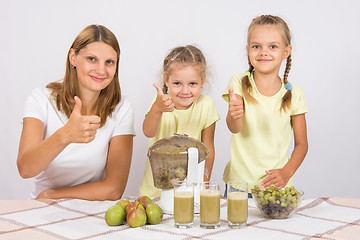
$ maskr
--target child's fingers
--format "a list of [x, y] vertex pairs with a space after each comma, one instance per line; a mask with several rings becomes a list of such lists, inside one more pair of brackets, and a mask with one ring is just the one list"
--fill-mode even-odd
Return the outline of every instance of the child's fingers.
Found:
[[161, 87], [156, 83], [155, 83], [152, 85], [156, 88], [157, 92], [158, 95], [163, 96], [164, 94]]
[[228, 90], [229, 94], [229, 101], [233, 101], [237, 99], [232, 86], [230, 86]]

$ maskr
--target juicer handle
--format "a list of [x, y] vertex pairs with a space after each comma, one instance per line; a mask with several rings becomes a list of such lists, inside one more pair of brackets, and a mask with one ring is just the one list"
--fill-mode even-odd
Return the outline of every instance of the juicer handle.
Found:
[[187, 176], [187, 181], [190, 182], [196, 183], [198, 180], [198, 163], [199, 153], [197, 148], [191, 147], [192, 148], [188, 148], [187, 153], [188, 151], [188, 157]]

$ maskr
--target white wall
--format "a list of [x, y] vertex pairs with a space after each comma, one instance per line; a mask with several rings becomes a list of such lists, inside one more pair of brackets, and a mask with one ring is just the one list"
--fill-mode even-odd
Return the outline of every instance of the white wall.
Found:
[[232, 74], [244, 72], [247, 68], [245, 48], [247, 26], [255, 16], [263, 14], [279, 15], [288, 22], [293, 36], [293, 63], [289, 79], [305, 89], [309, 110], [307, 115], [309, 146], [309, 152], [303, 164], [295, 175], [295, 185], [304, 190], [306, 197], [334, 196], [343, 197], [360, 197], [359, 188], [356, 184], [360, 165], [360, 120], [359, 73], [360, 5], [358, 1], [292, 1], [184, 0], [180, 1], [158, 0], [147, 1], [91, 0], [76, 0], [49, 1], [43, 0], [21, 1], [0, 0], [1, 45], [0, 58], [0, 79], [1, 83], [0, 108], [0, 199], [26, 199], [34, 181], [21, 179], [16, 168], [18, 144], [21, 131], [21, 121], [25, 99], [31, 90], [63, 77], [67, 52], [76, 35], [86, 26], [93, 23], [105, 25], [116, 34], [121, 46], [120, 79], [122, 90], [134, 104], [136, 117], [135, 122], [137, 134], [135, 138], [133, 160], [125, 196], [136, 195], [143, 172], [148, 141], [141, 131], [141, 124], [155, 91], [151, 83], [158, 81], [162, 62], [169, 49], [180, 45], [195, 44], [203, 50], [210, 65], [211, 76], [209, 80], [211, 87], [208, 92], [214, 99], [221, 117], [217, 125], [215, 138], [216, 156], [212, 179], [221, 182], [223, 170], [229, 158], [230, 133], [226, 127], [225, 120], [227, 105], [220, 97]]

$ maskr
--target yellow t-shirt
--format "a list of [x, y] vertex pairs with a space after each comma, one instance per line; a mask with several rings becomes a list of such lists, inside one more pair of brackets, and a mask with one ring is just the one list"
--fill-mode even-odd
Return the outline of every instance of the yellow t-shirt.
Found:
[[[212, 98], [206, 95], [201, 95], [192, 105], [189, 109], [183, 110], [178, 110], [176, 109], [172, 112], [164, 112], [162, 116], [159, 130], [156, 136], [150, 139], [149, 140], [149, 147], [158, 140], [169, 137], [174, 136], [174, 133], [182, 134], [186, 134], [191, 137], [201, 141], [201, 136], [202, 130], [208, 127], [212, 124], [220, 119], [218, 112]], [[152, 197], [160, 197], [161, 193], [161, 189], [155, 187], [154, 185], [150, 162], [148, 158], [147, 160], [143, 178], [140, 185], [139, 190], [140, 194]]]
[[[287, 91], [282, 83], [282, 87], [275, 95], [268, 97], [261, 94], [256, 87], [252, 75], [250, 79], [252, 87], [251, 95], [256, 99], [258, 103], [250, 103], [244, 99], [244, 106], [243, 129], [238, 133], [232, 135], [231, 142], [231, 158], [224, 171], [223, 179], [226, 183], [229, 181], [242, 180], [248, 182], [249, 186], [249, 190], [255, 185], [260, 185], [261, 181], [267, 177], [265, 170], [282, 168], [289, 161], [288, 151], [292, 136], [291, 116], [306, 113], [308, 110], [306, 103], [303, 89], [292, 83], [292, 97], [290, 109], [280, 111], [282, 98]], [[222, 96], [225, 101], [229, 102], [228, 93], [229, 85], [233, 86], [235, 94], [243, 96], [241, 84], [241, 79], [243, 75], [237, 74], [232, 77], [228, 86], [225, 90]], [[292, 177], [288, 183], [288, 185], [292, 185]]]

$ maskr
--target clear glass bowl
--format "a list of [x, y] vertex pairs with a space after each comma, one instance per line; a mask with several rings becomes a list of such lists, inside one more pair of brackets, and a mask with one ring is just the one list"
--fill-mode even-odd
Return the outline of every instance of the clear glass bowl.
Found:
[[284, 197], [271, 196], [267, 197], [258, 195], [253, 193], [252, 195], [260, 212], [267, 218], [278, 219], [285, 219], [290, 217], [296, 210], [300, 204], [304, 193], [303, 191], [297, 190], [300, 194], [301, 195], [295, 196], [282, 196]]

